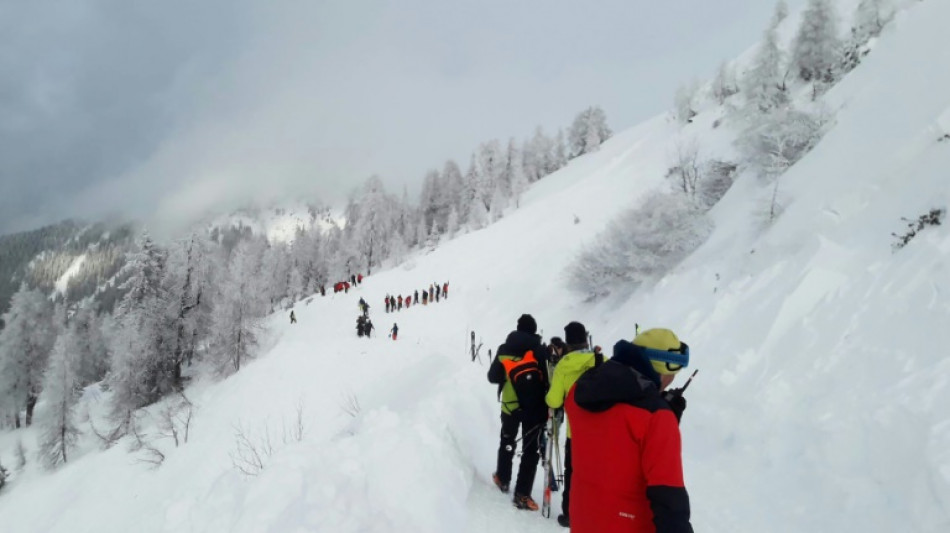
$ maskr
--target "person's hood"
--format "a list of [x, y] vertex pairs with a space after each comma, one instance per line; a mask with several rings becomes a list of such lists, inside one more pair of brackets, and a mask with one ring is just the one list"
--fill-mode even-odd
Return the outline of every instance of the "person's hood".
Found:
[[653, 411], [666, 406], [659, 394], [659, 377], [645, 358], [638, 347], [627, 341], [622, 340], [615, 344], [613, 357], [603, 364], [587, 371], [578, 379], [574, 391], [574, 401], [583, 409], [594, 412], [604, 411], [618, 404], [625, 404], [647, 409]]
[[[519, 331], [512, 331], [507, 337], [503, 346], [504, 352], [498, 355], [510, 355], [518, 357], [522, 357], [526, 351], [536, 349], [540, 343], [540, 337], [536, 334]], [[539, 354], [535, 354], [535, 357], [539, 357]]]

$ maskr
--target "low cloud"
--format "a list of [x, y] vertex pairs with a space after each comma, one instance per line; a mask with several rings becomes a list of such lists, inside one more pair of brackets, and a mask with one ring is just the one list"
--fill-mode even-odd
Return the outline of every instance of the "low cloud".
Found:
[[[255, 201], [302, 199], [338, 202], [369, 175], [378, 174], [393, 191], [414, 194], [424, 172], [453, 157], [463, 166], [478, 143], [492, 138], [527, 137], [538, 124], [553, 132], [589, 104], [602, 105], [616, 131], [668, 108], [676, 85], [698, 73], [712, 72], [718, 63], [754, 43], [772, 7], [752, 0], [686, 1], [670, 7], [658, 2], [613, 0], [589, 5], [563, 1], [511, 2], [253, 2], [249, 0], [168, 1], [159, 3], [38, 0], [9, 6], [0, 26], [0, 88], [0, 227], [1, 234], [72, 216], [95, 217], [115, 211], [171, 228], [215, 210]], [[709, 16], [681, 14], [689, 10], [710, 10]]]

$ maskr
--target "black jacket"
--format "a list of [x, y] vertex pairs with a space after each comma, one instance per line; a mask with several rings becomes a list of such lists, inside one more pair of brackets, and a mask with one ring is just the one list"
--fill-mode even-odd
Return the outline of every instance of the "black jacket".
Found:
[[487, 375], [489, 382], [498, 385], [498, 395], [500, 396], [507, 379], [505, 369], [498, 356], [522, 357], [527, 351], [531, 350], [538, 361], [542, 372], [542, 377], [547, 381], [547, 369], [549, 353], [547, 348], [541, 341], [541, 336], [521, 331], [512, 331], [507, 337], [505, 343], [501, 344], [498, 348]]

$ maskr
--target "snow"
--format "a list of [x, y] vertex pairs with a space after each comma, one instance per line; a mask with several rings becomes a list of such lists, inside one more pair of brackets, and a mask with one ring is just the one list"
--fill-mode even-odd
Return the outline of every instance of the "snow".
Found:
[[[837, 111], [835, 126], [817, 147], [780, 179], [786, 209], [771, 227], [759, 219], [764, 186], [745, 174], [711, 214], [718, 228], [709, 241], [666, 277], [631, 294], [589, 305], [563, 289], [563, 272], [576, 253], [616, 215], [662, 183], [672, 149], [683, 136], [697, 138], [707, 155], [730, 155], [728, 128], [711, 128], [717, 112], [708, 110], [683, 130], [663, 116], [626, 131], [531, 188], [519, 208], [494, 225], [447, 242], [396, 267], [371, 275], [354, 291], [298, 302], [295, 326], [284, 313], [270, 318], [270, 336], [261, 356], [228, 380], [198, 379], [187, 392], [197, 408], [188, 443], [176, 448], [168, 439], [156, 443], [168, 456], [161, 468], [150, 468], [123, 444], [101, 452], [87, 433], [81, 456], [53, 474], [37, 469], [33, 458], [0, 494], [4, 532], [224, 531], [243, 532], [537, 532], [562, 530], [551, 520], [515, 509], [491, 484], [499, 426], [495, 389], [485, 381], [487, 350], [500, 343], [522, 313], [533, 313], [545, 336], [560, 335], [566, 322], [580, 319], [607, 350], [617, 339], [633, 337], [634, 324], [670, 327], [691, 345], [697, 375], [682, 424], [686, 481], [697, 532], [898, 531], [930, 533], [950, 531], [950, 360], [944, 351], [950, 340], [950, 234], [945, 225], [925, 230], [896, 254], [890, 247], [907, 218], [947, 204], [950, 145], [936, 140], [933, 125], [945, 121], [950, 83], [949, 3], [915, 3], [882, 38], [862, 65], [827, 95], [827, 104]], [[382, 312], [384, 295], [410, 292], [449, 280], [449, 299], [389, 315]], [[272, 450], [258, 476], [245, 476], [234, 467], [238, 429], [261, 447], [269, 435]], [[36, 430], [0, 432], [0, 461], [11, 468], [18, 438], [33, 453]], [[370, 302], [378, 336], [360, 340], [353, 334], [359, 296]], [[98, 421], [109, 395], [87, 390], [82, 406]], [[471, 362], [466, 348], [471, 329], [484, 344], [480, 361]], [[398, 342], [384, 337], [394, 321], [400, 325]], [[299, 407], [304, 434], [293, 437]], [[533, 495], [540, 500], [540, 475]]]
[[78, 273], [87, 255], [83, 254], [74, 259], [64, 274], [56, 281], [54, 286], [57, 294], [65, 294], [67, 289], [69, 280]]

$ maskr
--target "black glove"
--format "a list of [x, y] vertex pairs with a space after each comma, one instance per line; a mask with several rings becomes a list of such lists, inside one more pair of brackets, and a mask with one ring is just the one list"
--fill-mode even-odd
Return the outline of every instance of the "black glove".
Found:
[[663, 398], [668, 404], [676, 417], [678, 422], [681, 420], [682, 415], [686, 408], [687, 404], [686, 398], [682, 396], [682, 389], [671, 389], [662, 393]]

